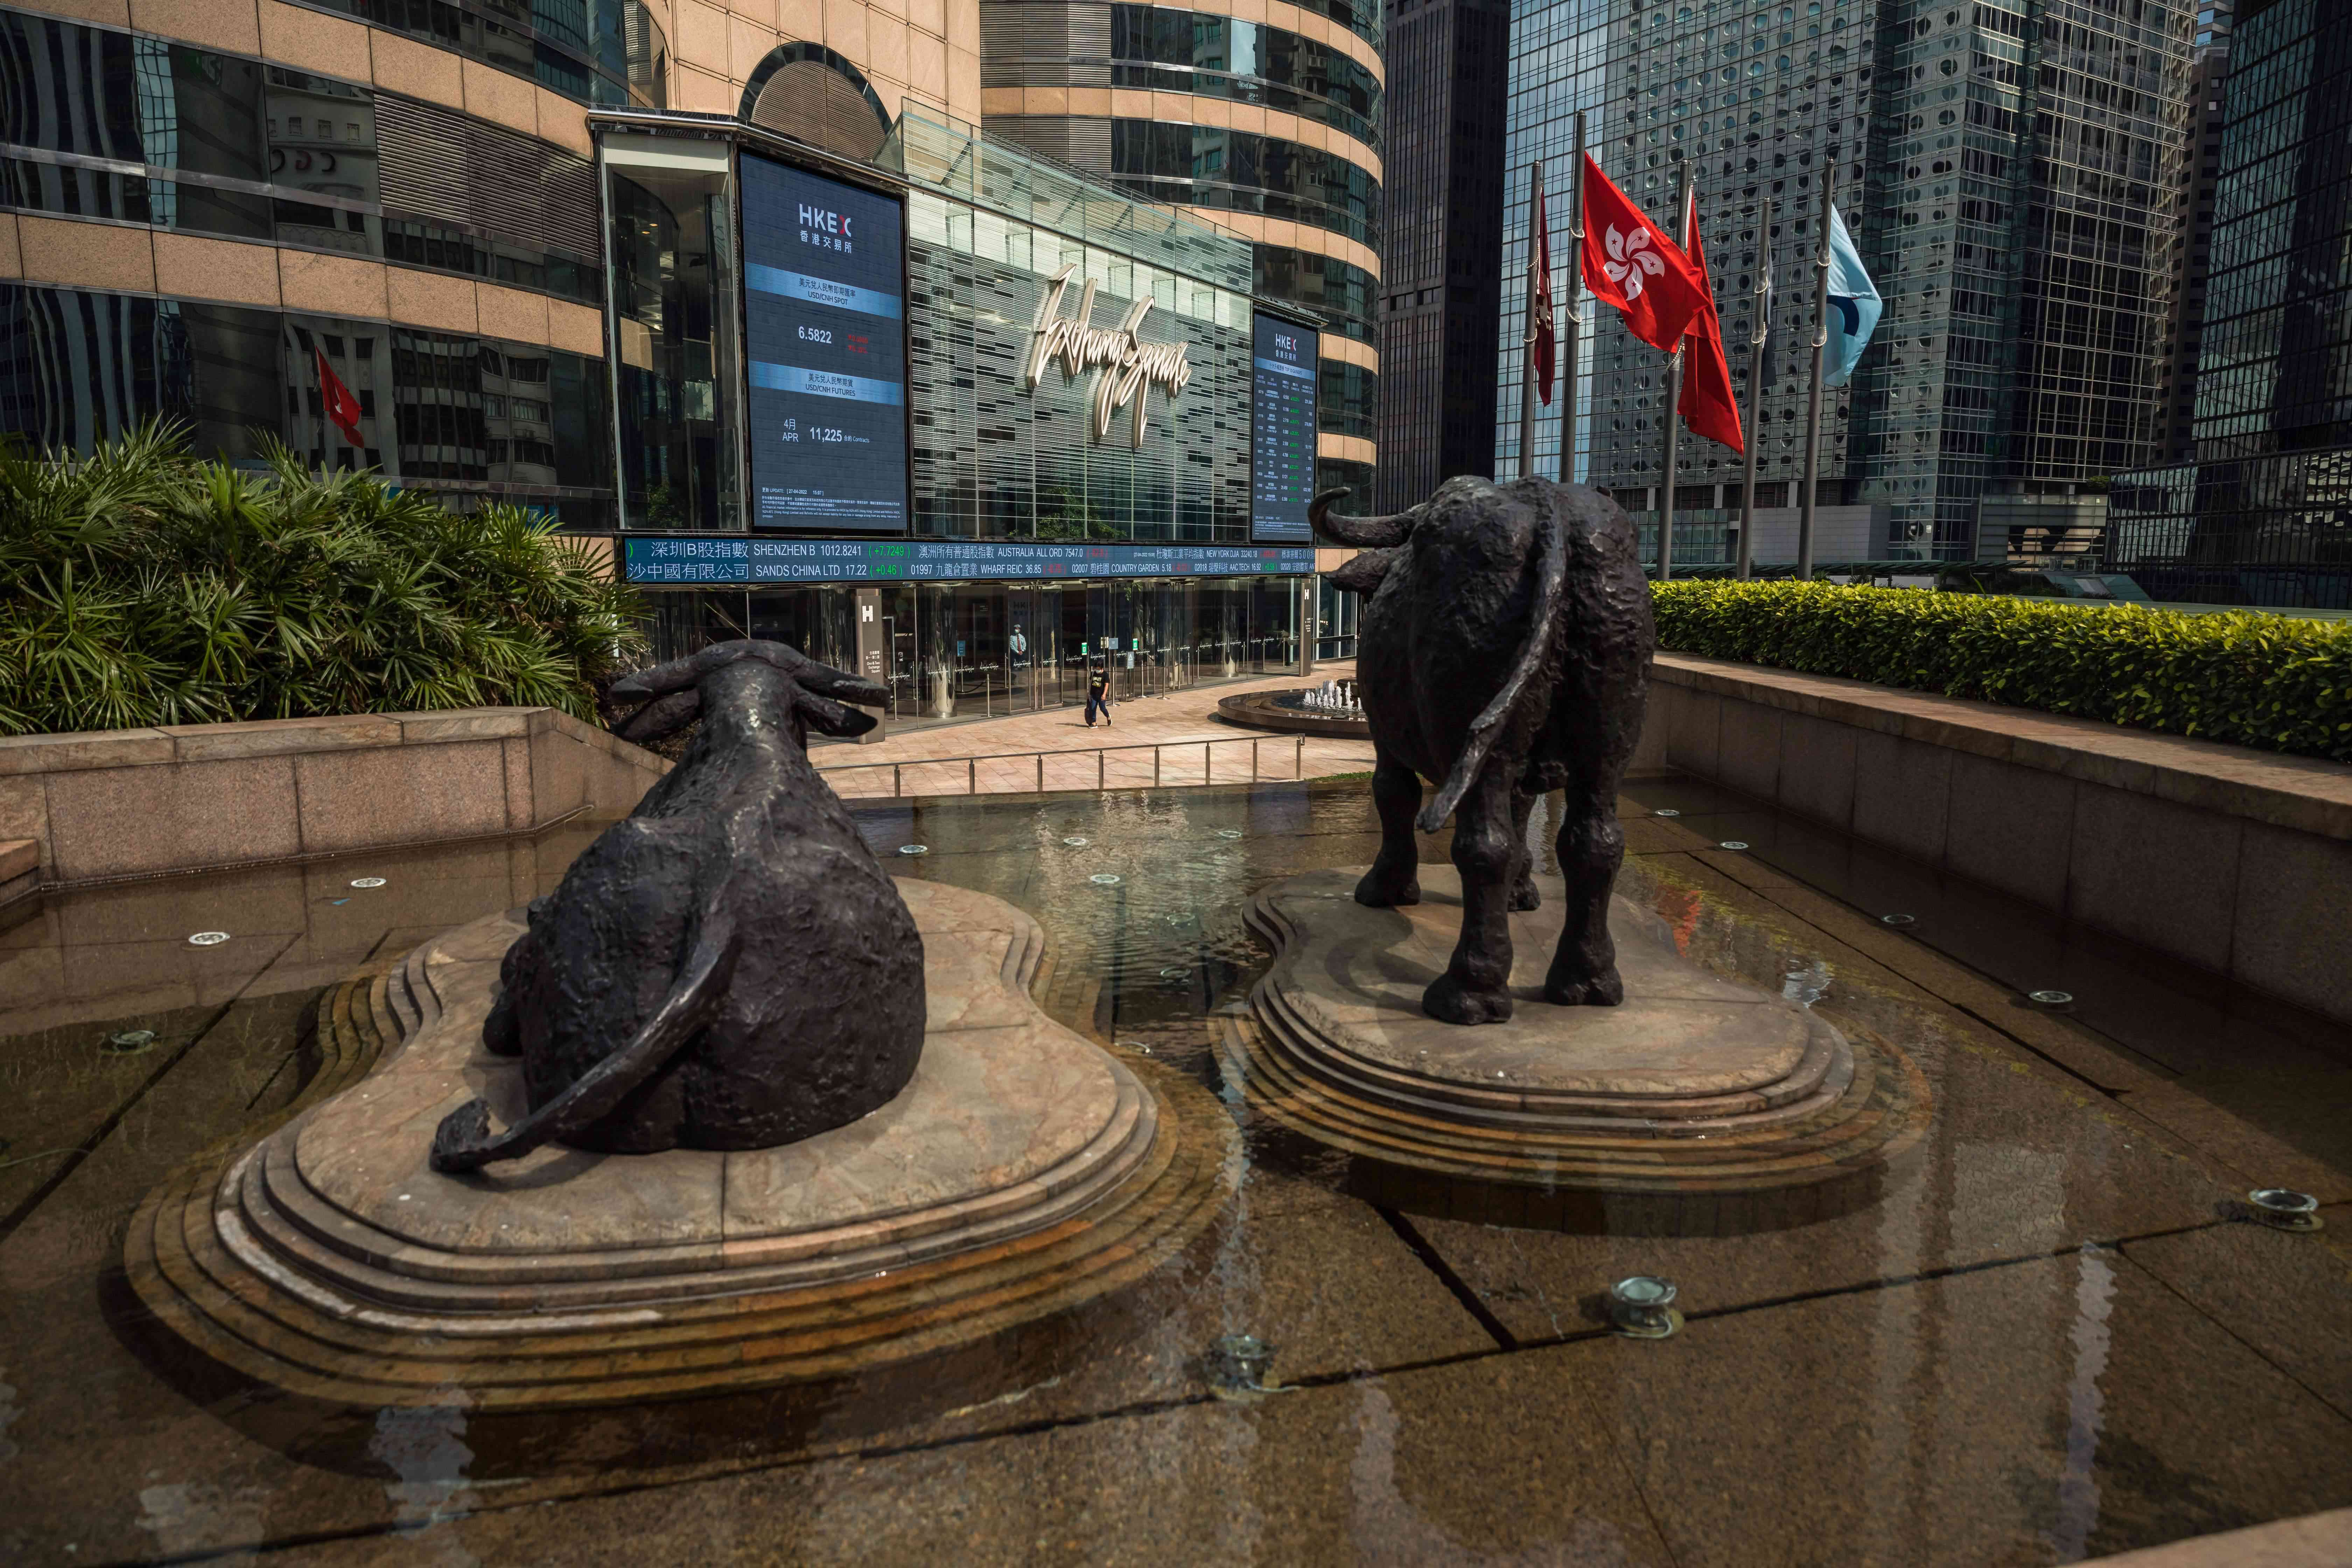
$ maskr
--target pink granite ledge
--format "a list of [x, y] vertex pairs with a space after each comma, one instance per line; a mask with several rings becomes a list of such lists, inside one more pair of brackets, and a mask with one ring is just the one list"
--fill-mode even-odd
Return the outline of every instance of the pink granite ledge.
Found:
[[2352, 840], [2352, 765], [2125, 727], [2093, 720], [1695, 656], [1660, 653], [1652, 666], [1652, 678], [1658, 682], [1853, 726], [2265, 824], [2342, 840]]
[[22, 775], [499, 739], [525, 740], [551, 731], [640, 766], [666, 772], [659, 758], [551, 707], [499, 707], [419, 712], [376, 713], [0, 737], [0, 776]]

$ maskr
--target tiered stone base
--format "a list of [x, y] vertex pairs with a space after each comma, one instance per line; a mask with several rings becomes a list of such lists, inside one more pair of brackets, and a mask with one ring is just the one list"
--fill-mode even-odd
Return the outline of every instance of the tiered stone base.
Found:
[[522, 1113], [520, 1066], [478, 1046], [501, 955], [520, 929], [509, 916], [472, 923], [420, 948], [389, 975], [340, 988], [320, 1010], [326, 1079], [335, 1084], [258, 1142], [194, 1163], [152, 1193], [134, 1219], [126, 1256], [134, 1288], [176, 1331], [223, 1362], [293, 1392], [353, 1404], [446, 1403], [455, 1386], [478, 1408], [541, 1409], [831, 1377], [970, 1341], [1114, 1289], [1156, 1267], [1209, 1220], [1220, 1197], [1229, 1127], [1204, 1096], [1171, 1093], [1045, 1016], [1027, 993], [1045, 945], [1036, 923], [1000, 900], [934, 883], [900, 882], [925, 941], [929, 1027], [917, 1077], [893, 1102], [849, 1126], [774, 1151], [604, 1156], [555, 1147], [463, 1177], [431, 1172], [425, 1155], [440, 1117], [479, 1092], [503, 1122]]
[[1506, 1023], [1460, 1027], [1426, 1017], [1420, 997], [1448, 964], [1462, 915], [1458, 878], [1449, 866], [1423, 866], [1418, 906], [1376, 910], [1352, 901], [1361, 868], [1310, 872], [1271, 886], [1255, 900], [1248, 921], [1278, 950], [1276, 964], [1252, 994], [1249, 1016], [1219, 1020], [1223, 1061], [1265, 1116], [1319, 1142], [1414, 1172], [1545, 1188], [1628, 1194], [1747, 1193], [1814, 1185], [1874, 1171], [1916, 1137], [1927, 1110], [1926, 1081], [1901, 1051], [1874, 1041], [1858, 1047], [1804, 1006], [1708, 973], [1679, 954], [1663, 920], [1614, 899], [1611, 925], [1627, 998], [1620, 1007], [1559, 1007], [1541, 1000], [1541, 983], [1561, 929], [1561, 879], [1538, 877], [1543, 908], [1513, 917], [1515, 1016]]

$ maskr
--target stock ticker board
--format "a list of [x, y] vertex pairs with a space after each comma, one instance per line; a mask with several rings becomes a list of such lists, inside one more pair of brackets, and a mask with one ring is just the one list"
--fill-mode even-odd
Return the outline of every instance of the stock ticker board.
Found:
[[628, 581], [646, 584], [824, 583], [915, 580], [942, 581], [1305, 574], [1316, 569], [1312, 548], [1168, 544], [1072, 544], [925, 541], [883, 543], [847, 541], [714, 538], [627, 538], [623, 558]]
[[752, 521], [755, 526], [846, 532], [904, 533], [908, 521], [902, 208], [897, 200], [746, 153], [741, 166]]
[[1265, 543], [1308, 545], [1313, 542], [1307, 509], [1316, 491], [1318, 333], [1270, 315], [1253, 315], [1252, 462], [1252, 539]]

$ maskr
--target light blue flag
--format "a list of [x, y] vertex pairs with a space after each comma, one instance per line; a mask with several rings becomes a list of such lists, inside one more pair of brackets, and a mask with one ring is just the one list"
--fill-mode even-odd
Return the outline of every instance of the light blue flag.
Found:
[[1831, 206], [1831, 261], [1828, 284], [1829, 314], [1824, 358], [1824, 385], [1835, 386], [1847, 384], [1885, 310], [1883, 300], [1867, 272], [1838, 212]]

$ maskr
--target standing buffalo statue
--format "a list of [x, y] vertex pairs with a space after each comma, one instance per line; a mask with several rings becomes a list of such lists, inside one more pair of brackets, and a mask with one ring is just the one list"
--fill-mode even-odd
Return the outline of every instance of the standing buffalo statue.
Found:
[[854, 736], [876, 721], [841, 703], [887, 703], [885, 689], [768, 640], [720, 644], [616, 683], [615, 698], [647, 700], [615, 731], [627, 741], [654, 742], [700, 721], [683, 762], [575, 860], [554, 893], [530, 906], [527, 931], [504, 955], [501, 991], [483, 1028], [489, 1051], [520, 1058], [530, 1112], [499, 1133], [478, 1099], [443, 1119], [432, 1145], [432, 1165], [448, 1173], [518, 1157], [550, 1142], [605, 1152], [758, 1149], [786, 1143], [853, 1121], [894, 1098], [914, 1073], [926, 1028], [923, 947], [906, 904], [805, 754], [806, 729]]
[[[1600, 491], [1527, 478], [1508, 484], [1456, 477], [1412, 510], [1391, 517], [1345, 519], [1328, 510], [1345, 489], [1318, 495], [1309, 512], [1315, 527], [1337, 542], [1364, 549], [1333, 577], [1363, 595], [1357, 687], [1377, 750], [1372, 788], [1382, 828], [1382, 847], [1354, 893], [1359, 903], [1387, 908], [1418, 902], [1416, 830], [1433, 832], [1459, 809], [1451, 857], [1460, 874], [1465, 909], [1460, 936], [1447, 971], [1423, 993], [1428, 1016], [1458, 1025], [1499, 1022], [1512, 1016], [1510, 910], [1537, 908], [1526, 828], [1535, 796], [1557, 789], [1566, 792], [1557, 854], [1567, 887], [1565, 922], [1542, 992], [1555, 1005], [1616, 1005], [1623, 999], [1606, 915], [1624, 840], [1614, 812], [1616, 792], [1640, 734], [1654, 636], [1649, 591], [1627, 515]], [[1443, 780], [1434, 799], [1422, 808], [1422, 779]]]

